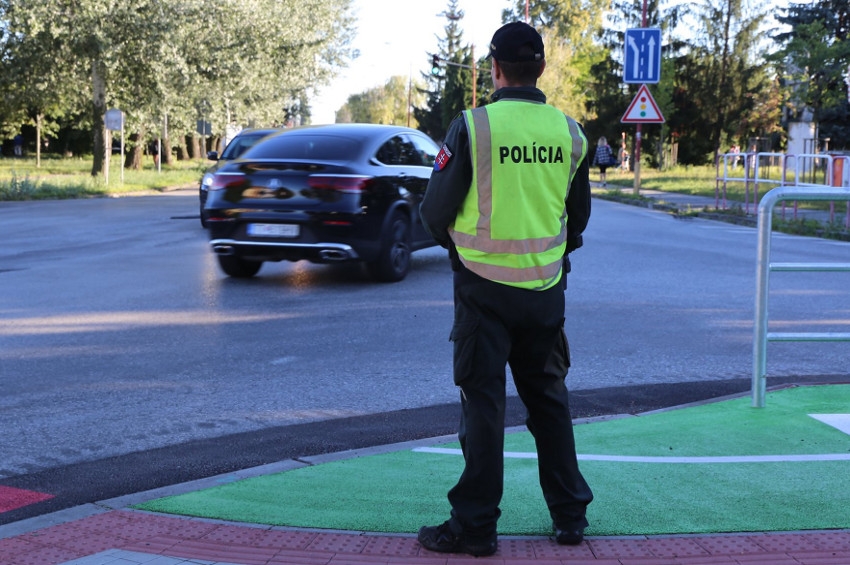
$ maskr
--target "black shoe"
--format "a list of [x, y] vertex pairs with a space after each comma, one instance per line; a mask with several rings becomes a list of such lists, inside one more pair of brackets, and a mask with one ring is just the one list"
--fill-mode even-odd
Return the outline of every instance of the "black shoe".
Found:
[[583, 535], [583, 528], [573, 528], [562, 530], [553, 525], [556, 541], [560, 545], [568, 545], [573, 546], [581, 544], [584, 538]]
[[417, 538], [420, 544], [425, 548], [432, 551], [443, 553], [464, 553], [476, 556], [488, 556], [494, 554], [497, 549], [497, 540], [495, 534], [487, 538], [475, 538], [464, 536], [462, 532], [456, 534], [450, 526], [449, 520], [438, 526], [424, 526], [419, 530]]

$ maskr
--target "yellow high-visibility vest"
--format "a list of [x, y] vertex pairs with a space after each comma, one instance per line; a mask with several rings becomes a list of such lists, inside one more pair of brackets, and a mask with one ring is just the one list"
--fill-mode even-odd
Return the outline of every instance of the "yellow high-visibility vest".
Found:
[[489, 280], [526, 289], [543, 290], [551, 287], [560, 281], [567, 236], [566, 199], [578, 166], [587, 153], [587, 140], [577, 123], [557, 109], [546, 104], [516, 100], [502, 100], [492, 104], [463, 112], [469, 134], [473, 171], [471, 187], [449, 232], [463, 264], [471, 271]]

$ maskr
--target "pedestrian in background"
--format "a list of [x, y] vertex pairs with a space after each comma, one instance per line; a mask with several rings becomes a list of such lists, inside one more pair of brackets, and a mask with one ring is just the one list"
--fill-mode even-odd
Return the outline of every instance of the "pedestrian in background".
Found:
[[20, 133], [15, 136], [13, 141], [14, 145], [14, 155], [17, 157], [23, 157], [23, 152], [24, 138]]
[[618, 157], [620, 171], [627, 172], [629, 171], [629, 162], [630, 156], [627, 148], [624, 142], [620, 147]]
[[603, 136], [598, 139], [596, 150], [593, 159], [593, 164], [599, 166], [600, 177], [600, 181], [603, 187], [607, 186], [606, 172], [607, 168], [616, 164], [611, 148], [608, 144], [606, 137]]
[[586, 158], [588, 143], [580, 124], [546, 102], [546, 95], [535, 86], [545, 67], [544, 44], [535, 28], [518, 21], [497, 29], [490, 44], [491, 76], [495, 90], [492, 104], [462, 112], [451, 124], [437, 159], [420, 209], [424, 225], [437, 242], [449, 250], [454, 279], [453, 380], [460, 390], [461, 420], [458, 434], [466, 465], [457, 483], [448, 493], [451, 515], [442, 525], [421, 527], [418, 542], [428, 550], [486, 556], [497, 551], [497, 524], [503, 490], [506, 387], [506, 365], [510, 366], [518, 394], [528, 411], [527, 425], [536, 442], [540, 484], [558, 544], [579, 545], [588, 524], [585, 514], [593, 495], [578, 466], [565, 377], [571, 362], [564, 328], [566, 273], [570, 271], [569, 253], [582, 246], [582, 235], [590, 215], [589, 167]]
[[732, 154], [731, 161], [731, 169], [734, 170], [737, 168], [738, 163], [740, 159], [740, 148], [738, 144], [733, 144], [730, 149], [730, 153]]
[[148, 150], [149, 153], [152, 157], [154, 162], [154, 166], [157, 167], [159, 166], [159, 139], [155, 139], [149, 143]]

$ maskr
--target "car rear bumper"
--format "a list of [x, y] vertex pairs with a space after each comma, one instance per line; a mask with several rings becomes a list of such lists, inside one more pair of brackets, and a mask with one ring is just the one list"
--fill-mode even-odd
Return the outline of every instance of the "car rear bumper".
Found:
[[236, 255], [246, 259], [268, 261], [278, 261], [287, 260], [291, 261], [304, 260], [321, 263], [329, 263], [356, 260], [361, 258], [351, 245], [339, 243], [324, 242], [310, 243], [280, 242], [264, 242], [227, 239], [211, 239], [210, 245], [213, 252], [218, 255]]

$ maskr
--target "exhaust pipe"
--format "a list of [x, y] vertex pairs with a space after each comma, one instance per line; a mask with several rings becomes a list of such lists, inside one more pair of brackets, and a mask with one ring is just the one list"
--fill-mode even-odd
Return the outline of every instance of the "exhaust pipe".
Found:
[[350, 258], [350, 254], [344, 250], [334, 249], [326, 249], [319, 251], [319, 256], [322, 260], [331, 262], [348, 260]]
[[212, 246], [212, 249], [215, 254], [228, 256], [234, 254], [234, 248], [230, 245], [217, 244]]

